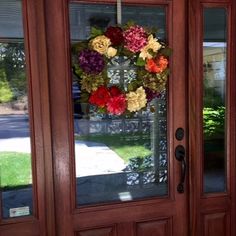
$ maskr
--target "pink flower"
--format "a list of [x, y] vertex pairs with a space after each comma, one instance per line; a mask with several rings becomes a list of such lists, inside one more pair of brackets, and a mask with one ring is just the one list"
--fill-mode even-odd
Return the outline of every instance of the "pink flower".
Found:
[[126, 99], [124, 95], [122, 94], [119, 95], [114, 97], [111, 97], [107, 103], [107, 111], [111, 114], [115, 115], [119, 115], [123, 114], [126, 109], [127, 105], [126, 103]]
[[141, 49], [147, 45], [148, 41], [148, 36], [143, 27], [137, 26], [132, 26], [123, 33], [124, 38], [125, 48], [126, 48], [130, 51], [134, 53], [141, 51]]

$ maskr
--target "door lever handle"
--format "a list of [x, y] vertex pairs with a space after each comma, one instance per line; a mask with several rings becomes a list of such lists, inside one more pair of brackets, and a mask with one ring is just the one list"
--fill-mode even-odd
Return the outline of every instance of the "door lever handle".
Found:
[[185, 155], [186, 155], [185, 150], [185, 149], [182, 145], [178, 145], [175, 150], [175, 157], [180, 163], [181, 161], [181, 177], [180, 182], [177, 187], [177, 191], [180, 193], [184, 193], [184, 185], [186, 173], [187, 164], [186, 166]]

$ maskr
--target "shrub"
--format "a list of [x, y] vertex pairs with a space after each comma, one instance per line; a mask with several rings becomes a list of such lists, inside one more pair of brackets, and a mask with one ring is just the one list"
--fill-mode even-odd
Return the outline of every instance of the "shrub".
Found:
[[213, 138], [220, 138], [224, 137], [225, 131], [225, 126], [224, 128], [225, 120], [225, 107], [221, 106], [220, 106], [216, 108], [204, 108], [203, 112], [204, 124], [204, 134], [206, 139]]
[[5, 73], [0, 71], [0, 103], [4, 103], [9, 102], [13, 99], [13, 94], [10, 87], [8, 82], [5, 78]]

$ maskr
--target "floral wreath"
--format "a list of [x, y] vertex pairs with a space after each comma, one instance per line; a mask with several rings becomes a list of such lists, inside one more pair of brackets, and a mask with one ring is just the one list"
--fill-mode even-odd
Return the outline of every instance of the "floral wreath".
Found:
[[[74, 71], [79, 79], [82, 94], [80, 100], [95, 106], [97, 110], [106, 114], [119, 115], [133, 113], [147, 108], [148, 104], [155, 98], [159, 96], [165, 90], [167, 79], [169, 73], [168, 64], [168, 59], [172, 50], [157, 38], [154, 31], [132, 23], [129, 23], [124, 26], [110, 26], [104, 31], [97, 28], [92, 28], [88, 41], [75, 44], [73, 48], [74, 52], [73, 65]], [[111, 84], [108, 74], [108, 65], [114, 57], [124, 57], [132, 60], [137, 69], [135, 79], [132, 79], [125, 88], [118, 85]]]

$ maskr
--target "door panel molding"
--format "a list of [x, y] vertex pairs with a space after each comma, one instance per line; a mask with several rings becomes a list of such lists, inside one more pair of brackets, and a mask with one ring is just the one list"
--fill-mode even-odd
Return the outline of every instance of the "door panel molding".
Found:
[[206, 214], [202, 215], [203, 219], [204, 231], [204, 236], [215, 236], [230, 235], [230, 229], [229, 214], [225, 212], [217, 212], [219, 213]]
[[116, 233], [115, 226], [113, 227], [102, 228], [92, 229], [86, 230], [78, 232], [76, 235], [79, 236], [116, 236]]
[[149, 221], [141, 222], [136, 223], [136, 235], [139, 236], [157, 236], [155, 235], [162, 236], [171, 236], [172, 234], [172, 218], [165, 218], [167, 219], [162, 219]]

